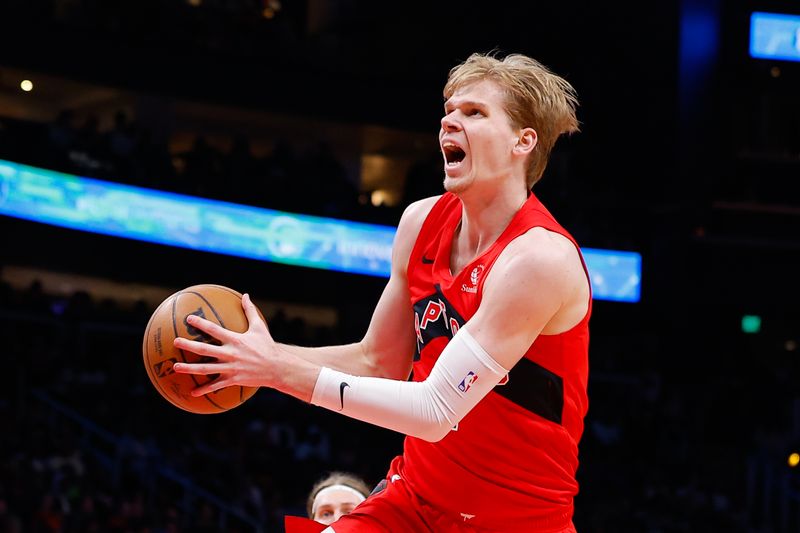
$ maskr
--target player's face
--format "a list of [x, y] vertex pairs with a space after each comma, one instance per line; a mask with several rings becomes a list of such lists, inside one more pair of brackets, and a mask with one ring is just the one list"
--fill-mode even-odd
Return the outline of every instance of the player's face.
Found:
[[350, 513], [361, 501], [357, 496], [350, 491], [334, 489], [332, 490], [327, 490], [319, 494], [315, 502], [315, 511], [313, 519], [325, 525], [329, 525], [337, 520], [342, 516]]
[[445, 114], [441, 121], [439, 140], [444, 159], [445, 178], [444, 183], [445, 190], [459, 194], [469, 187], [507, 178], [515, 172], [515, 160], [512, 156], [512, 151], [519, 139], [519, 131], [512, 126], [505, 110], [505, 99], [501, 88], [495, 82], [483, 80], [460, 88], [445, 102]]

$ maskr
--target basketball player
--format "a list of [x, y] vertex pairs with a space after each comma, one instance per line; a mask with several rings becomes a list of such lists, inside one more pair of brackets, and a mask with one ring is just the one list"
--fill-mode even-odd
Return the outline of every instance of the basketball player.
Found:
[[577, 244], [530, 190], [541, 177], [558, 136], [578, 131], [574, 88], [538, 62], [522, 55], [474, 54], [451, 70], [444, 91], [445, 102], [439, 137], [443, 160], [445, 194], [411, 203], [401, 217], [394, 244], [391, 275], [362, 341], [344, 346], [305, 348], [275, 343], [248, 296], [242, 302], [251, 326], [245, 334], [234, 333], [194, 316], [191, 323], [221, 341], [221, 347], [177, 338], [176, 347], [216, 359], [212, 364], [175, 364], [175, 372], [221, 375], [215, 382], [199, 387], [192, 393], [199, 396], [230, 385], [269, 386], [310, 403], [405, 434], [404, 452], [390, 463], [383, 490], [372, 495], [325, 531], [338, 533], [416, 531], [573, 532], [573, 499], [577, 492], [578, 446], [588, 405], [587, 395], [590, 282]]
[[370, 489], [366, 483], [355, 475], [344, 472], [333, 472], [314, 484], [308, 496], [307, 503], [307, 512], [309, 518], [325, 525], [329, 525], [342, 516], [348, 514], [370, 494]]

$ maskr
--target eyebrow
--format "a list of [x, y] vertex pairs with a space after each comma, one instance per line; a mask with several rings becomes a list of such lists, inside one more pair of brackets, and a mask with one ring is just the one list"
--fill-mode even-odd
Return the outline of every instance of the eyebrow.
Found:
[[444, 104], [445, 111], [449, 108], [458, 107], [476, 107], [482, 109], [486, 109], [487, 105], [483, 102], [472, 100], [447, 100]]

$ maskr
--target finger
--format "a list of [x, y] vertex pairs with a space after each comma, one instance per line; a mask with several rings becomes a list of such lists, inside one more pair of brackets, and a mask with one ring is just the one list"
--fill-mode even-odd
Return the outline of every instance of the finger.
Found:
[[233, 332], [215, 323], [196, 315], [188, 315], [186, 318], [186, 322], [193, 327], [198, 329], [210, 335], [216, 339], [223, 342], [229, 342], [233, 336]]
[[175, 362], [172, 368], [175, 372], [181, 374], [206, 375], [215, 374], [219, 374], [222, 372], [221, 365], [217, 363], [185, 363]]
[[176, 337], [173, 342], [173, 344], [176, 348], [194, 353], [198, 355], [212, 357], [221, 360], [225, 359], [226, 354], [222, 346], [191, 340], [181, 337]]
[[193, 397], [197, 397], [202, 396], [206, 394], [212, 393], [229, 385], [226, 380], [219, 379], [200, 386], [189, 392]]

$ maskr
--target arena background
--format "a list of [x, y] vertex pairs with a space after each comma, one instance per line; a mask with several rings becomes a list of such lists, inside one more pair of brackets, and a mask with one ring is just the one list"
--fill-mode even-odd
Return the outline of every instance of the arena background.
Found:
[[[409, 201], [441, 191], [441, 167], [436, 140], [447, 70], [476, 50], [529, 53], [568, 79], [579, 91], [582, 132], [559, 142], [537, 193], [583, 246], [639, 252], [642, 256], [642, 291], [639, 303], [596, 301], [592, 324], [590, 407], [581, 448], [575, 523], [581, 533], [722, 531], [739, 532], [800, 532], [800, 484], [790, 454], [800, 451], [800, 397], [797, 386], [800, 333], [800, 63], [749, 56], [749, 16], [755, 11], [800, 14], [797, 2], [684, 0], [638, 4], [606, 2], [371, 2], [352, 0], [10, 0], [0, 3], [0, 159], [83, 176], [293, 212], [394, 226]], [[351, 470], [376, 483], [401, 445], [401, 436], [262, 390], [247, 403], [223, 415], [201, 416], [181, 412], [156, 395], [142, 367], [140, 348], [144, 324], [163, 296], [194, 283], [219, 283], [253, 295], [280, 341], [312, 345], [355, 341], [363, 332], [384, 283], [381, 278], [270, 263], [91, 234], [0, 216], [0, 325], [3, 386], [0, 393], [0, 530], [37, 532], [280, 531], [283, 514], [302, 514], [306, 491], [328, 469]]]

